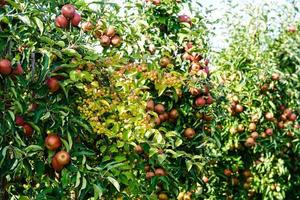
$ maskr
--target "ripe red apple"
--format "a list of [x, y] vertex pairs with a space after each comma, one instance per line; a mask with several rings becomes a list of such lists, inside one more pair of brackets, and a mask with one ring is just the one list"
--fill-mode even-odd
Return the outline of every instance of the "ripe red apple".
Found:
[[189, 139], [192, 139], [196, 133], [194, 129], [190, 128], [186, 128], [184, 132], [184, 136]]
[[285, 126], [283, 121], [281, 121], [277, 123], [277, 126], [281, 129], [283, 129]]
[[200, 94], [200, 90], [196, 88], [189, 88], [189, 91], [192, 96], [196, 96]]
[[106, 31], [105, 34], [106, 35], [110, 37], [113, 37], [116, 33], [115, 28], [111, 26], [109, 26]]
[[12, 73], [15, 75], [22, 75], [23, 73], [23, 69], [21, 64], [19, 63], [18, 63], [16, 68], [12, 70], [14, 71]]
[[265, 85], [261, 86], [261, 91], [264, 92], [268, 90], [269, 89], [269, 85], [267, 84], [263, 84]]
[[198, 97], [195, 102], [196, 106], [202, 106], [206, 105], [206, 100], [202, 97]]
[[70, 160], [71, 160], [70, 155], [69, 153], [63, 150], [59, 151], [59, 152], [55, 154], [55, 156], [59, 165], [65, 166], [65, 165], [69, 164]]
[[203, 175], [202, 180], [204, 183], [208, 183], [209, 181], [208, 177], [204, 176]]
[[164, 105], [160, 104], [157, 104], [154, 109], [156, 113], [161, 114], [163, 114], [165, 112], [165, 108]]
[[107, 35], [103, 35], [102, 37], [101, 35], [100, 41], [101, 45], [105, 47], [109, 46], [111, 41], [110, 39]]
[[49, 89], [52, 93], [57, 92], [55, 91], [59, 90], [60, 87], [59, 82], [56, 78], [50, 78], [48, 79], [47, 80], [47, 85]]
[[286, 115], [286, 117], [290, 118], [289, 117], [291, 116], [292, 112], [292, 110], [291, 110], [287, 108], [287, 109], [284, 110], [284, 115]]
[[250, 147], [255, 145], [255, 139], [251, 137], [250, 137], [246, 139], [245, 145], [246, 147]]
[[229, 177], [230, 175], [231, 177], [232, 171], [229, 169], [224, 169], [224, 172], [225, 176]]
[[179, 116], [179, 114], [177, 110], [176, 109], [172, 109], [169, 114], [169, 117], [174, 120], [176, 120]]
[[238, 104], [237, 104], [235, 108], [235, 112], [239, 113], [243, 112], [244, 109], [242, 105]]
[[78, 26], [81, 20], [81, 15], [75, 12], [74, 16], [71, 21], [72, 26]]
[[116, 35], [112, 37], [111, 40], [112, 45], [116, 47], [120, 46], [122, 41], [121, 37], [118, 35]]
[[259, 136], [258, 132], [253, 132], [252, 131], [251, 136], [255, 141]]
[[265, 115], [266, 119], [270, 121], [274, 119], [274, 117], [273, 113], [269, 112], [268, 111]]
[[270, 136], [273, 134], [273, 130], [271, 128], [267, 128], [265, 131], [266, 134]]
[[157, 168], [156, 170], [155, 168], [155, 175], [158, 176], [166, 176], [166, 174], [165, 170], [161, 168]]
[[148, 179], [148, 180], [154, 177], [155, 175], [155, 173], [153, 172], [147, 172], [146, 175], [146, 179]]
[[159, 63], [161, 67], [165, 67], [164, 68], [168, 66], [171, 62], [169, 58], [168, 57], [165, 57], [161, 58]]
[[289, 116], [289, 120], [294, 121], [296, 121], [297, 117], [298, 116], [294, 113], [293, 113]]
[[66, 18], [68, 19], [72, 19], [74, 17], [75, 13], [76, 10], [74, 6], [70, 4], [67, 4], [63, 6], [61, 10], [61, 14]]
[[15, 120], [15, 124], [18, 126], [22, 126], [26, 123], [25, 122], [24, 118], [20, 116], [16, 116]]
[[53, 169], [58, 172], [62, 170], [63, 169], [63, 165], [60, 165], [58, 162], [56, 157], [54, 156], [52, 159], [51, 164]]
[[155, 124], [155, 125], [159, 126], [161, 123], [161, 121], [159, 117], [157, 117], [154, 122]]
[[7, 59], [1, 59], [0, 62], [0, 74], [5, 75], [9, 75], [12, 71], [11, 62]]
[[45, 140], [45, 145], [48, 150], [54, 151], [58, 149], [61, 145], [62, 144], [61, 141], [60, 137], [56, 134], [51, 134], [47, 135], [47, 136]]
[[153, 100], [149, 100], [147, 101], [146, 110], [149, 111], [154, 111], [155, 105], [154, 101]]
[[178, 18], [179, 22], [184, 23], [189, 23], [191, 26], [192, 21], [191, 23], [191, 18], [189, 16], [185, 15], [182, 15], [178, 16]]
[[142, 154], [144, 151], [143, 147], [140, 145], [136, 145], [134, 149], [134, 151], [138, 154]]
[[153, 0], [153, 4], [157, 6], [160, 5], [161, 1], [160, 3], [160, 0]]
[[67, 27], [69, 23], [67, 19], [67, 17], [66, 19], [63, 15], [59, 15], [57, 18], [56, 16], [55, 23], [58, 28], [66, 28]]
[[22, 126], [23, 128], [24, 134], [28, 137], [32, 136], [33, 132], [33, 128], [31, 127], [32, 126], [26, 123]]
[[209, 105], [213, 103], [213, 97], [210, 95], [209, 94], [206, 100], [206, 103]]
[[277, 81], [280, 79], [280, 74], [276, 73], [273, 73], [272, 76], [272, 80]]

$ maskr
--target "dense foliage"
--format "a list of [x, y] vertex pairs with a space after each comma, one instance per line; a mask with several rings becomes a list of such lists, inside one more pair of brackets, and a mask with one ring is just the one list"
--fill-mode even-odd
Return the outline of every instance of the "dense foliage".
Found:
[[[202, 199], [300, 199], [299, 155], [300, 71], [300, 34], [296, 25], [287, 24], [284, 17], [280, 18], [279, 29], [273, 34], [274, 29], [252, 27], [266, 27], [270, 22], [262, 12], [258, 18], [253, 16], [248, 24], [232, 23], [229, 46], [216, 54], [211, 51], [209, 43], [209, 21], [200, 13], [201, 5], [185, 0], [166, 0], [128, 1], [122, 8], [114, 3], [71, 1], [0, 0], [0, 195], [0, 199], [175, 199], [181, 200]], [[213, 58], [213, 67], [208, 58]]]

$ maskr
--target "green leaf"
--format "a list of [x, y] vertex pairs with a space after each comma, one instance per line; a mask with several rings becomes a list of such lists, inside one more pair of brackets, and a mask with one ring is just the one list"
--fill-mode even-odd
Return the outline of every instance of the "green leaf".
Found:
[[80, 181], [81, 175], [79, 171], [78, 171], [76, 176], [76, 180], [75, 187], [76, 188], [80, 185]]
[[119, 193], [120, 191], [120, 186], [118, 181], [111, 177], [107, 177], [107, 178], [114, 186], [117, 190]]
[[43, 147], [36, 145], [31, 145], [29, 146], [24, 149], [26, 153], [38, 151], [42, 151], [45, 149]]
[[103, 194], [103, 189], [99, 186], [95, 184], [93, 184], [94, 192], [94, 198], [95, 200], [100, 199], [101, 199], [101, 198]]
[[26, 16], [18, 15], [18, 18], [24, 23], [29, 26], [31, 26], [31, 22], [28, 16]]
[[36, 17], [34, 17], [35, 22], [39, 29], [41, 33], [42, 34], [43, 34], [44, 28], [43, 22], [38, 18]]
[[186, 160], [186, 166], [188, 171], [190, 171], [192, 167], [193, 163], [189, 160]]

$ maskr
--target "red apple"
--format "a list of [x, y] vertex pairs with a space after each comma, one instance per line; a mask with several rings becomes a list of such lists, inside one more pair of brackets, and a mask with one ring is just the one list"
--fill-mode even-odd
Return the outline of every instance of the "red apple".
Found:
[[153, 4], [158, 6], [158, 4], [159, 6], [161, 2], [159, 1], [161, 0], [153, 0]]
[[120, 36], [116, 35], [112, 37], [111, 40], [112, 45], [116, 47], [120, 46], [122, 40]]
[[18, 126], [22, 126], [26, 123], [25, 122], [24, 118], [20, 116], [16, 116], [15, 120], [15, 124]]
[[49, 78], [48, 80], [47, 78], [47, 85], [49, 89], [52, 93], [57, 92], [55, 91], [59, 90], [60, 87], [59, 82], [57, 79], [53, 78]]
[[46, 148], [52, 151], [54, 151], [58, 149], [61, 145], [62, 144], [61, 141], [60, 137], [56, 134], [51, 134], [47, 135], [47, 136], [45, 140], [45, 144]]
[[206, 104], [206, 100], [202, 97], [198, 97], [195, 102], [196, 106], [204, 106]]
[[116, 32], [114, 27], [110, 26], [109, 26], [106, 31], [105, 34], [106, 35], [110, 37], [111, 37], [115, 36]]
[[16, 68], [14, 69], [13, 70], [13, 74], [16, 75], [22, 75], [23, 73], [23, 69], [21, 64], [19, 63], [18, 63]]
[[68, 21], [63, 15], [58, 15], [60, 16], [56, 17], [55, 22], [56, 26], [60, 28], [66, 28], [67, 27], [69, 22]]
[[211, 104], [213, 103], [213, 97], [210, 95], [209, 94], [206, 100], [206, 103], [210, 105]]
[[60, 165], [58, 162], [56, 157], [54, 156], [52, 159], [51, 164], [53, 169], [58, 172], [62, 170], [63, 169], [63, 165]]
[[70, 155], [69, 153], [63, 150], [59, 151], [59, 152], [55, 154], [55, 156], [59, 165], [65, 166], [65, 165], [69, 164], [70, 160], [71, 160]]
[[74, 6], [70, 4], [67, 4], [63, 6], [61, 10], [61, 14], [66, 18], [71, 19], [74, 17], [75, 13], [76, 10]]
[[0, 60], [0, 74], [5, 75], [9, 75], [12, 71], [11, 62], [7, 59], [4, 59]]
[[295, 121], [297, 119], [297, 115], [293, 113], [289, 116], [289, 118], [291, 121]]
[[23, 125], [23, 130], [25, 135], [28, 137], [32, 136], [33, 132], [33, 128], [31, 127], [32, 126], [26, 123]]
[[81, 15], [75, 12], [74, 16], [71, 21], [72, 26], [78, 26], [81, 20]]
[[111, 42], [110, 38], [106, 35], [102, 35], [104, 36], [101, 36], [100, 41], [101, 45], [105, 47], [109, 46]]
[[185, 15], [182, 15], [178, 16], [178, 18], [179, 22], [183, 23], [187, 23], [191, 24], [192, 22], [191, 23], [191, 18], [189, 16]]
[[271, 128], [267, 128], [265, 131], [266, 134], [270, 136], [273, 134], [273, 130]]

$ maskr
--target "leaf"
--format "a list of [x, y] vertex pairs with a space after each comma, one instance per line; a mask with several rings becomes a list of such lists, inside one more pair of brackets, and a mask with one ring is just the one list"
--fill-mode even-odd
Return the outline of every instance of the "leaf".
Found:
[[107, 177], [107, 178], [114, 186], [117, 190], [119, 193], [120, 191], [120, 186], [118, 181], [111, 177]]
[[43, 34], [44, 28], [43, 22], [38, 18], [36, 17], [34, 17], [35, 22], [39, 29], [41, 33], [42, 34]]
[[101, 198], [103, 193], [103, 189], [99, 186], [95, 184], [93, 184], [94, 192], [94, 199], [96, 200]]
[[70, 132], [68, 132], [68, 138], [69, 148], [72, 149], [73, 143], [72, 138]]
[[65, 139], [61, 138], [61, 140], [65, 147], [67, 151], [70, 151], [70, 148], [68, 143]]
[[175, 146], [177, 147], [181, 145], [183, 142], [180, 138], [177, 138], [175, 142]]
[[43, 147], [36, 145], [31, 145], [29, 146], [24, 149], [26, 153], [31, 152], [39, 151], [43, 151], [45, 149]]
[[81, 175], [79, 171], [78, 171], [76, 176], [76, 180], [75, 187], [76, 188], [80, 185], [80, 181]]
[[192, 167], [193, 163], [189, 160], [187, 160], [186, 163], [187, 170], [190, 171]]
[[28, 16], [17, 15], [19, 16], [18, 17], [21, 21], [29, 26], [31, 26], [31, 22]]

